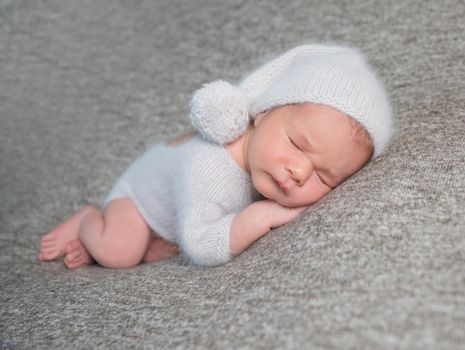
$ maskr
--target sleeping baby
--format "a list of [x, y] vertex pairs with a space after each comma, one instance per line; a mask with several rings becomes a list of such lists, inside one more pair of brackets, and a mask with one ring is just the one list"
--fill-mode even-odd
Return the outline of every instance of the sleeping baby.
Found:
[[144, 262], [155, 262], [181, 254], [191, 265], [214, 266], [228, 262], [272, 229], [288, 223], [385, 150], [392, 132], [392, 118], [389, 102], [382, 85], [359, 51], [348, 47], [310, 44], [299, 46], [269, 60], [246, 76], [236, 86], [221, 80], [204, 85], [194, 93], [190, 106], [190, 119], [196, 131], [166, 144], [157, 143], [148, 148], [118, 179], [100, 208], [92, 205], [85, 206], [42, 238], [39, 259], [46, 262], [63, 256], [65, 265], [71, 269], [95, 263], [108, 268], [128, 268]]

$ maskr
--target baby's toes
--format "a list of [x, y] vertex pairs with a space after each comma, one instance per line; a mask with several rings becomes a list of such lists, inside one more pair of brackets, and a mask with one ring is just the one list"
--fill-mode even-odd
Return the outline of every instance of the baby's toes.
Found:
[[66, 256], [64, 262], [67, 268], [73, 269], [85, 266], [94, 263], [93, 259], [87, 251], [85, 247], [79, 239], [76, 239], [69, 242], [66, 246]]
[[65, 252], [68, 254], [71, 254], [76, 251], [79, 251], [80, 246], [81, 248], [81, 243], [79, 239], [74, 239], [76, 240], [72, 240], [66, 244], [65, 248]]
[[67, 254], [66, 253], [65, 262], [67, 261], [69, 262], [74, 261], [79, 259], [81, 255], [81, 253], [79, 249], [78, 249], [71, 251], [71, 252]]
[[56, 240], [43, 240], [41, 241], [41, 245], [40, 247], [41, 251], [49, 251], [53, 250], [57, 251], [59, 250], [57, 246]]
[[42, 239], [41, 242], [41, 247], [45, 247], [56, 246], [56, 240], [54, 239], [46, 239], [48, 240]]
[[54, 247], [44, 247], [46, 248], [41, 248], [38, 258], [39, 260], [43, 261], [47, 261], [55, 259], [59, 254], [58, 255], [58, 250]]
[[47, 234], [43, 236], [42, 235], [41, 242], [44, 243], [51, 241], [55, 241], [56, 239], [56, 237], [55, 236], [50, 234], [49, 232], [48, 234]]
[[46, 261], [50, 260], [50, 254], [48, 254], [44, 252], [41, 251], [38, 256], [38, 260], [42, 261]]
[[84, 265], [83, 264], [81, 257], [77, 257], [73, 260], [72, 260], [65, 258], [64, 261], [65, 264], [68, 269], [73, 269], [77, 268]]
[[80, 251], [81, 243], [79, 240], [72, 240], [67, 244], [65, 248], [66, 254], [64, 261], [66, 265], [67, 264], [70, 263], [79, 259], [81, 255], [81, 249]]

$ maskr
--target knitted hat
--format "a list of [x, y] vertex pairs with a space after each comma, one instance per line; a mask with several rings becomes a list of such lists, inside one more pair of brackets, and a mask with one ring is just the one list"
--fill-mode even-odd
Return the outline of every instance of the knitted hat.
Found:
[[392, 131], [392, 119], [390, 105], [382, 85], [361, 54], [356, 50], [348, 47], [317, 45], [310, 44], [297, 47], [268, 62], [247, 76], [236, 86], [221, 80], [206, 84], [194, 93], [190, 105], [190, 118], [193, 126], [209, 141], [220, 144], [232, 142], [243, 134], [252, 120], [259, 114], [271, 108], [288, 104], [308, 102], [330, 106], [355, 119], [366, 128], [374, 143], [374, 157], [382, 153], [389, 141]]

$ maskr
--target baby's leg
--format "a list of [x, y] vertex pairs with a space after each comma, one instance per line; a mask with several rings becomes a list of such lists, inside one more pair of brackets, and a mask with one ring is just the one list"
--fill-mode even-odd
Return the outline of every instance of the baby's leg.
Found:
[[150, 242], [146, 251], [143, 258], [143, 262], [149, 263], [163, 260], [173, 258], [171, 257], [177, 256], [180, 252], [178, 245], [165, 240], [157, 235], [151, 235]]
[[105, 208], [103, 215], [96, 209], [88, 213], [82, 220], [79, 231], [79, 239], [93, 258], [102, 266], [112, 268], [125, 268], [134, 266], [140, 263], [148, 246], [151, 233], [149, 227], [131, 200], [127, 198], [120, 198], [111, 201]]
[[79, 227], [83, 217], [93, 210], [92, 205], [87, 205], [79, 210], [64, 222], [58, 226], [49, 233], [43, 236], [41, 240], [41, 246], [39, 256], [39, 260], [46, 261], [52, 260], [65, 255], [66, 253], [66, 247], [67, 243], [78, 238]]

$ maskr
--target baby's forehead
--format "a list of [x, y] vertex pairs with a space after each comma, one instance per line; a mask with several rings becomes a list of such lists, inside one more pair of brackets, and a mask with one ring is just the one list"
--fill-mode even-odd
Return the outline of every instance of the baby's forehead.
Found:
[[[352, 140], [359, 144], [364, 146], [369, 152], [373, 152], [373, 141], [371, 136], [364, 126], [361, 123], [351, 116], [331, 106], [308, 103], [299, 103], [301, 104], [296, 104], [291, 107], [305, 115], [303, 119], [306, 122], [308, 116], [310, 118], [317, 114], [320, 116], [327, 116], [328, 118], [337, 117], [334, 120], [335, 124], [332, 124], [328, 127], [333, 127], [341, 129], [344, 129], [349, 132], [352, 137]], [[298, 122], [298, 118], [294, 121]]]
[[288, 114], [289, 117], [282, 127], [291, 129], [296, 134], [301, 135], [303, 139], [309, 139], [311, 143], [325, 144], [328, 142], [337, 142], [346, 145], [352, 143], [360, 145], [370, 153], [372, 152], [373, 144], [371, 137], [364, 127], [357, 121], [351, 117], [333, 108], [321, 108], [318, 106], [315, 108], [306, 108], [302, 105], [293, 105], [289, 107], [297, 112]]

